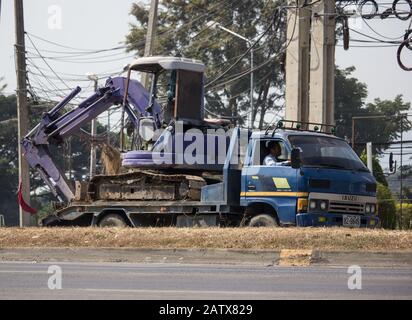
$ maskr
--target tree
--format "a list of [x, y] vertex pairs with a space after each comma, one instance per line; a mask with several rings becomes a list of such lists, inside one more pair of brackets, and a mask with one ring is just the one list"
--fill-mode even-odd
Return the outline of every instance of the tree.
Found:
[[[377, 184], [378, 213], [379, 217], [381, 221], [381, 227], [389, 229], [395, 229], [396, 225], [397, 215], [396, 202], [388, 186], [388, 183], [381, 167], [379, 161], [375, 155], [372, 160], [373, 174], [378, 183]], [[366, 166], [367, 160], [366, 153], [367, 152], [363, 151], [360, 157]]]
[[17, 161], [18, 157], [17, 150], [17, 112], [16, 99], [15, 95], [7, 97], [0, 95], [0, 173], [0, 214], [4, 215], [7, 225], [18, 225], [18, 208], [16, 198], [18, 180], [18, 165]]
[[2, 82], [4, 79], [4, 77], [0, 77], [0, 94], [2, 94], [2, 93], [7, 86], [6, 84], [2, 84]]
[[396, 203], [388, 187], [378, 182], [377, 188], [378, 208], [378, 212], [381, 222], [381, 227], [389, 229], [396, 229], [397, 212], [396, 207]]
[[[164, 0], [159, 7], [158, 22], [158, 35], [155, 40], [154, 55], [172, 55], [198, 59], [207, 63], [206, 75], [209, 80], [214, 79], [230, 66], [241, 55], [248, 49], [247, 43], [220, 29], [213, 29], [209, 23], [213, 20], [233, 30], [249, 39], [255, 39], [271, 24], [275, 10], [279, 2], [256, 0], [233, 1], [211, 0], [197, 0], [188, 2], [183, 0]], [[285, 42], [285, 34], [286, 18], [283, 14], [279, 21], [279, 31], [270, 30], [255, 49], [255, 66], [268, 62], [255, 71], [254, 106], [252, 117], [259, 122], [259, 128], [263, 128], [265, 124], [265, 116], [279, 109], [282, 101], [284, 81], [282, 66], [284, 56], [280, 49]], [[245, 124], [245, 115], [249, 110], [250, 101], [249, 94], [250, 86], [248, 70], [250, 67], [248, 54], [236, 67], [210, 87], [205, 94], [207, 111], [213, 116], [217, 114], [230, 117], [236, 120], [241, 124]], [[137, 22], [131, 25], [131, 29], [126, 39], [129, 51], [134, 51], [141, 56], [145, 39], [148, 19], [148, 10], [139, 4], [133, 4], [131, 14], [136, 18]], [[243, 77], [238, 77], [246, 72]]]
[[[365, 104], [365, 100], [367, 96], [367, 86], [355, 78], [351, 76], [355, 69], [354, 67], [343, 69], [336, 68], [335, 79], [335, 116], [337, 127], [337, 135], [350, 140], [352, 133], [352, 116], [359, 116], [384, 115], [388, 118], [380, 119], [367, 119], [357, 120], [355, 124], [355, 145], [354, 149], [359, 153], [365, 148], [365, 143], [369, 141], [374, 142], [374, 152], [380, 153], [387, 147], [387, 143], [395, 140], [399, 138], [401, 129], [401, 121], [400, 113], [410, 108], [410, 103], [403, 101], [402, 95], [396, 96], [394, 100], [387, 100], [375, 99], [374, 102]], [[404, 132], [411, 129], [411, 124], [404, 120], [403, 127]]]

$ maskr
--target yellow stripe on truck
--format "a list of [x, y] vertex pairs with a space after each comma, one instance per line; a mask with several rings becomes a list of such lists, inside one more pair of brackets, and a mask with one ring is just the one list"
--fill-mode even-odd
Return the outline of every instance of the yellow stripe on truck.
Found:
[[308, 197], [310, 193], [306, 192], [285, 192], [279, 191], [281, 192], [242, 192], [241, 191], [240, 196], [251, 197], [263, 197], [267, 196], [280, 197], [284, 196], [289, 197]]

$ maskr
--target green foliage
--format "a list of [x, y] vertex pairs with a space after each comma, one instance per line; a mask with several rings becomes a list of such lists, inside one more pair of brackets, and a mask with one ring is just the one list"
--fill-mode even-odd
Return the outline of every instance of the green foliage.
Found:
[[[336, 68], [335, 81], [335, 116], [337, 127], [337, 135], [344, 138], [351, 139], [352, 133], [352, 116], [358, 116], [385, 115], [392, 120], [387, 122], [387, 119], [368, 119], [356, 120], [355, 125], [355, 149], [359, 154], [365, 147], [364, 143], [371, 141], [376, 143], [373, 146], [375, 152], [381, 153], [385, 148], [385, 143], [396, 140], [400, 137], [401, 127], [401, 121], [400, 112], [410, 109], [410, 103], [403, 101], [402, 95], [396, 96], [394, 100], [387, 100], [375, 99], [373, 103], [364, 104], [367, 96], [367, 86], [350, 75], [355, 71], [354, 66], [343, 70]], [[406, 131], [411, 128], [411, 124], [404, 120], [403, 123], [403, 130]]]
[[412, 204], [408, 204], [404, 203], [402, 205], [402, 213], [400, 204], [397, 205], [397, 212], [399, 227], [401, 229], [412, 229]]
[[6, 84], [2, 84], [2, 83], [4, 79], [4, 77], [0, 77], [0, 94], [2, 94], [4, 90], [7, 86]]
[[379, 207], [378, 209], [378, 213], [381, 220], [381, 224], [383, 228], [390, 229], [396, 229], [396, 214], [397, 210], [396, 207], [396, 203], [392, 196], [392, 195], [388, 187], [378, 182], [377, 189], [377, 195]]
[[[373, 174], [378, 183], [377, 186], [377, 197], [379, 206], [378, 211], [379, 216], [381, 220], [381, 224], [383, 228], [390, 229], [395, 229], [397, 220], [397, 213], [396, 202], [390, 190], [385, 176], [378, 160], [377, 157], [373, 157], [372, 162], [373, 170]], [[366, 151], [363, 151], [360, 157], [366, 166], [367, 162]]]
[[16, 225], [18, 221], [17, 205], [16, 196], [18, 184], [18, 165], [17, 161], [18, 157], [17, 150], [17, 119], [16, 100], [15, 96], [10, 96], [6, 97], [0, 94], [0, 173], [0, 214], [4, 214], [6, 225]]
[[[158, 30], [153, 55], [165, 55], [180, 56], [198, 59], [206, 63], [206, 72], [207, 82], [221, 74], [225, 70], [242, 54], [248, 49], [248, 43], [218, 28], [209, 27], [207, 23], [213, 20], [243, 36], [249, 39], [256, 39], [271, 23], [278, 1], [250, 0], [239, 1], [205, 0], [186, 1], [166, 0], [159, 5]], [[283, 65], [284, 54], [276, 55], [285, 42], [285, 35], [286, 17], [282, 16], [280, 30], [276, 33], [272, 31], [265, 36], [254, 50], [255, 60], [254, 65], [258, 66], [272, 57], [266, 65], [254, 72], [255, 82], [255, 92], [253, 118], [259, 121], [259, 127], [263, 128], [265, 124], [264, 118], [268, 113], [272, 113], [280, 108], [284, 89]], [[249, 93], [250, 87], [250, 76], [246, 75], [232, 82], [227, 82], [250, 68], [250, 58], [247, 54], [239, 64], [206, 92], [206, 108], [211, 111], [211, 115], [217, 114], [234, 118], [240, 123], [244, 123], [245, 117], [239, 118], [240, 114], [249, 111], [250, 99]], [[148, 10], [139, 4], [133, 4], [131, 13], [136, 19], [136, 23], [131, 25], [131, 29], [126, 39], [130, 51], [135, 51], [139, 56], [143, 56], [148, 18]]]
[[[374, 156], [372, 160], [372, 164], [373, 174], [376, 180], [380, 183], [387, 187], [388, 185], [388, 183], [385, 176], [383, 172], [383, 170], [379, 162], [378, 158]], [[361, 154], [360, 157], [362, 161], [366, 166], [367, 164], [367, 157], [365, 149]]]

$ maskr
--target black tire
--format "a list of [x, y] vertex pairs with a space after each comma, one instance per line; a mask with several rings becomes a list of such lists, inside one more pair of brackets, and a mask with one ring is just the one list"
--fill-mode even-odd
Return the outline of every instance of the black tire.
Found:
[[275, 227], [279, 226], [279, 225], [275, 218], [270, 215], [266, 214], [255, 215], [249, 222], [248, 225], [250, 227]]
[[108, 214], [101, 219], [98, 224], [99, 227], [126, 227], [128, 226], [125, 220], [121, 215], [117, 214]]

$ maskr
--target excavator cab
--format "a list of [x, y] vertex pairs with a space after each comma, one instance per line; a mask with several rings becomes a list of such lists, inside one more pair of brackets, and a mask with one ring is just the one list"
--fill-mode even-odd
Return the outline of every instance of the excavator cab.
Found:
[[[135, 72], [149, 74], [150, 89], [148, 93], [147, 105], [145, 110], [149, 116], [140, 115], [138, 127], [139, 138], [148, 143], [150, 138], [153, 143], [151, 148], [131, 148], [135, 150], [123, 154], [122, 166], [129, 169], [138, 168], [182, 168], [187, 169], [189, 165], [185, 163], [178, 163], [177, 159], [184, 157], [176, 149], [177, 140], [182, 140], [184, 145], [190, 143], [184, 139], [185, 132], [193, 128], [198, 129], [197, 134], [200, 140], [208, 135], [207, 130], [211, 128], [222, 128], [222, 123], [211, 123], [204, 119], [204, 77], [205, 65], [200, 61], [186, 58], [153, 56], [149, 57], [139, 58], [129, 65], [124, 94], [125, 104], [129, 99], [129, 83], [135, 79]], [[154, 163], [152, 159], [162, 152], [166, 152], [171, 160], [166, 163]], [[203, 164], [199, 166], [190, 165], [191, 169], [213, 169], [221, 169], [221, 165], [208, 166]], [[152, 115], [157, 113], [153, 110], [158, 110], [160, 105], [162, 119], [156, 119]], [[154, 129], [164, 129], [160, 135], [152, 134]], [[202, 157], [208, 158], [206, 151], [202, 151]], [[207, 145], [202, 149], [207, 150]]]
[[154, 115], [153, 109], [161, 105], [162, 113], [162, 119], [155, 119], [151, 116], [147, 117], [141, 114], [141, 119], [138, 130], [140, 136], [147, 137], [146, 133], [150, 127], [157, 128], [159, 125], [166, 126], [172, 122], [181, 121], [187, 124], [196, 125], [200, 125], [204, 122], [203, 104], [203, 100], [204, 75], [205, 67], [203, 63], [197, 60], [175, 57], [154, 56], [150, 57], [139, 58], [129, 65], [125, 89], [124, 98], [125, 104], [129, 94], [129, 86], [130, 80], [135, 76], [132, 74], [136, 72], [149, 74], [148, 88], [149, 94], [148, 104], [146, 108], [147, 114]]

